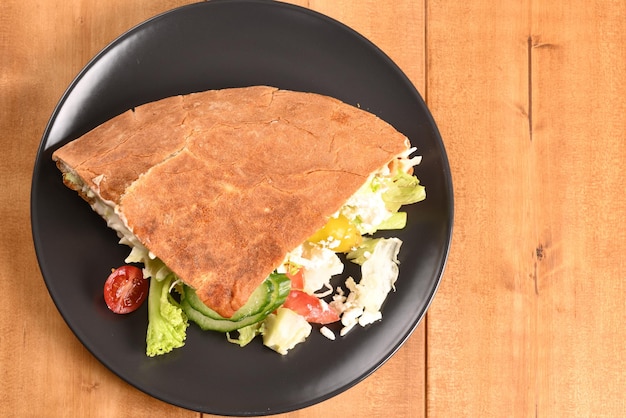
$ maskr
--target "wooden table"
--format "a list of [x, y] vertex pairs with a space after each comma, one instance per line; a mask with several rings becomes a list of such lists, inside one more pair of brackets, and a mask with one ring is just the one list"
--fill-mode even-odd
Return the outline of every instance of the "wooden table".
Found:
[[[423, 94], [440, 127], [453, 171], [456, 216], [451, 255], [441, 286], [428, 315], [408, 342], [387, 364], [356, 387], [324, 403], [282, 417], [360, 416], [437, 417], [626, 417], [626, 75], [626, 2], [619, 0], [463, 0], [366, 0], [356, 1], [314, 0], [293, 2], [320, 11], [358, 30], [391, 56]], [[32, 243], [29, 215], [29, 190], [34, 158], [44, 127], [63, 91], [89, 59], [122, 32], [155, 14], [192, 1], [178, 0], [3, 0], [0, 4], [0, 130], [2, 161], [0, 168], [0, 296], [0, 416], [196, 417], [200, 414], [162, 403], [127, 385], [93, 358], [71, 333], [51, 301], [39, 271]]]

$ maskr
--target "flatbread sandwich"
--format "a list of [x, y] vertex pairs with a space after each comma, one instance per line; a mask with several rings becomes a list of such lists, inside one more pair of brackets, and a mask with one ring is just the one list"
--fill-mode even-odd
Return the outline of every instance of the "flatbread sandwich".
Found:
[[[152, 281], [173, 275], [178, 283], [192, 290], [201, 302], [223, 319], [233, 318], [249, 301], [251, 296], [272, 273], [293, 269], [297, 262], [288, 263], [289, 255], [299, 248], [298, 257], [302, 258], [302, 244], [307, 242], [332, 219], [347, 217], [360, 232], [359, 237], [378, 229], [356, 210], [350, 215], [346, 205], [378, 172], [397, 180], [397, 174], [414, 179], [412, 168], [420, 159], [408, 157], [413, 150], [407, 138], [373, 114], [324, 95], [282, 90], [267, 85], [206, 91], [167, 98], [139, 106], [112, 119], [55, 151], [53, 157], [67, 186], [77, 191], [120, 235], [122, 242], [134, 248], [129, 260], [152, 264]], [[385, 223], [396, 214], [400, 205], [423, 199], [423, 188], [413, 181], [413, 197], [402, 196], [398, 205], [386, 203], [387, 214], [377, 224]], [[317, 240], [319, 248], [332, 249], [341, 240], [325, 237]], [[355, 251], [362, 242], [359, 238], [345, 252]]]

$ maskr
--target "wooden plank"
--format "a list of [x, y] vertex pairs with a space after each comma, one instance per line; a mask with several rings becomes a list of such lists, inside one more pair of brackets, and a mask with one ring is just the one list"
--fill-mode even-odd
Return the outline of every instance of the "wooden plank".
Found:
[[[429, 2], [427, 18], [428, 98], [447, 142], [456, 181], [457, 208], [453, 249], [448, 272], [428, 318], [427, 412], [433, 416], [623, 416], [625, 411], [626, 306], [624, 302], [624, 252], [626, 244], [624, 228], [623, 161], [626, 156], [624, 87], [626, 83], [624, 4], [610, 1], [560, 2], [536, 0], [531, 3], [476, 1], [452, 7], [446, 2]], [[448, 22], [463, 21], [462, 26], [450, 27]]]
[[509, 417], [534, 415], [536, 347], [533, 343], [536, 326], [536, 300], [533, 280], [536, 242], [535, 224], [537, 215], [533, 200], [532, 145], [529, 135], [528, 54], [528, 1], [497, 2], [485, 0], [458, 2], [432, 0], [427, 3], [427, 91], [428, 103], [438, 123], [449, 154], [455, 190], [455, 222], [450, 259], [442, 284], [428, 315], [427, 342], [427, 416]]
[[575, 416], [613, 417], [626, 416], [626, 227], [626, 197], [623, 193], [626, 153], [626, 3], [617, 1], [601, 0], [566, 2], [541, 0], [534, 3], [531, 35], [533, 80], [533, 147], [536, 158], [538, 190], [537, 199], [542, 211], [538, 222], [538, 236], [542, 251], [538, 263], [538, 325], [536, 342], [539, 346], [537, 370], [538, 416]]

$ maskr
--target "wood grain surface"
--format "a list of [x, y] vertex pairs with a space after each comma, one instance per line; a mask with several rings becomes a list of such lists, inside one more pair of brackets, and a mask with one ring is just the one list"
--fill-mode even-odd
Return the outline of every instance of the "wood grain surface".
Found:
[[[354, 28], [380, 47], [400, 66], [424, 96], [440, 128], [452, 167], [455, 193], [455, 226], [449, 262], [437, 295], [426, 318], [403, 348], [374, 374], [350, 390], [323, 403], [279, 417], [617, 417], [626, 416], [626, 204], [624, 162], [626, 154], [626, 3], [618, 0], [465, 0], [369, 0], [359, 1], [314, 0], [291, 2], [319, 11]], [[34, 160], [45, 125], [65, 89], [89, 59], [120, 34], [151, 16], [193, 1], [171, 0], [3, 0], [0, 4], [0, 137], [3, 157], [0, 166], [0, 385], [0, 417], [198, 417], [204, 415], [169, 405], [130, 387], [93, 358], [72, 334], [49, 297], [37, 264], [30, 230], [29, 193]]]

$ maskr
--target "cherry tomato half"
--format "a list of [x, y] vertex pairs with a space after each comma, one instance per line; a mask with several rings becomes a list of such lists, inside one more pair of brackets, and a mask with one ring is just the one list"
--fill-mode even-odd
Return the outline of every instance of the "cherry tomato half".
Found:
[[316, 297], [300, 290], [292, 290], [283, 305], [283, 307], [290, 309], [304, 317], [309, 323], [327, 324], [338, 321], [340, 319], [338, 314], [328, 306], [328, 304]]
[[107, 279], [104, 286], [104, 299], [109, 309], [114, 312], [120, 314], [124, 314], [132, 312], [139, 308], [148, 295], [149, 281], [143, 277], [142, 270], [133, 266], [125, 265], [114, 270]]

